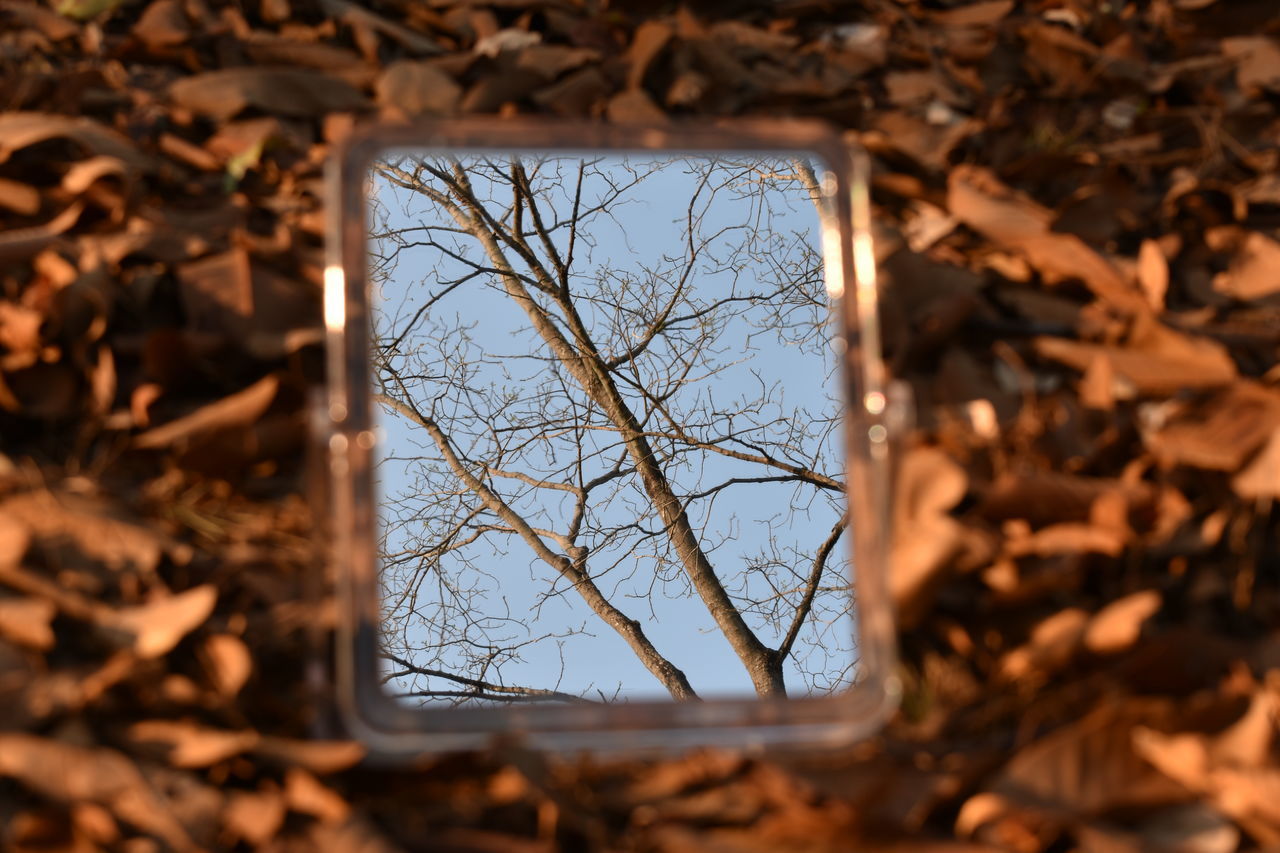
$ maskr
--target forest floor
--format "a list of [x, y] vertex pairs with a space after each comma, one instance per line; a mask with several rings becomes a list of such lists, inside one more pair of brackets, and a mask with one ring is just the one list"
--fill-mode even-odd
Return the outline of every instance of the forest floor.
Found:
[[[856, 0], [656, 4], [583, 0], [0, 0], [0, 847], [16, 851], [203, 849], [505, 851], [1061, 851], [1226, 853], [1280, 847], [1280, 526], [1280, 15], [1273, 0]], [[475, 114], [577, 116], [621, 123], [732, 115], [820, 117], [871, 151], [886, 355], [894, 376], [912, 385], [919, 414], [898, 458], [892, 591], [899, 614], [903, 707], [878, 737], [835, 754], [783, 761], [706, 750], [664, 760], [569, 762], [535, 754], [461, 756], [396, 770], [372, 768], [337, 729], [326, 684], [336, 608], [322, 550], [307, 411], [322, 381], [323, 163], [357, 121]]]

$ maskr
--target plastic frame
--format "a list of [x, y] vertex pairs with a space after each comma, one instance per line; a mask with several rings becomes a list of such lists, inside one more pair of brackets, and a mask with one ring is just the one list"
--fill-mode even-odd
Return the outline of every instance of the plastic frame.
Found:
[[[871, 734], [895, 708], [900, 690], [894, 671], [894, 632], [887, 583], [890, 524], [888, 407], [877, 320], [877, 289], [869, 207], [867, 158], [825, 125], [800, 121], [742, 121], [647, 127], [544, 121], [479, 119], [362, 128], [340, 146], [327, 171], [328, 233], [324, 286], [328, 387], [320, 428], [329, 481], [330, 556], [337, 568], [339, 604], [336, 663], [337, 703], [350, 733], [384, 759], [511, 745], [574, 752], [659, 752], [709, 745], [748, 749], [838, 746]], [[846, 338], [843, 378], [846, 391], [846, 478], [858, 613], [859, 681], [849, 690], [829, 696], [782, 699], [711, 699], [695, 703], [652, 702], [566, 707], [529, 706], [465, 709], [404, 707], [383, 691], [378, 681], [379, 591], [375, 550], [374, 437], [370, 395], [369, 313], [364, 185], [370, 162], [384, 150], [409, 147], [447, 151], [503, 150], [710, 153], [719, 151], [803, 154], [817, 159], [827, 170], [821, 216], [827, 287]]]

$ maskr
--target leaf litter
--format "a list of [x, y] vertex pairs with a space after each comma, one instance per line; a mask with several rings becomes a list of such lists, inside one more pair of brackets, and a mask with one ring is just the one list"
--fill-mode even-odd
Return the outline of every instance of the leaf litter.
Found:
[[[1280, 846], [1280, 764], [1277, 760], [1280, 444], [1280, 155], [1280, 21], [1271, 4], [1204, 0], [699, 3], [676, 7], [535, 0], [199, 3], [2, 0], [0, 7], [0, 703], [0, 839], [11, 849], [649, 850], [656, 851], [1236, 851]], [[747, 758], [708, 750], [662, 761], [567, 762], [519, 753], [453, 757], [416, 769], [377, 769], [337, 726], [326, 684], [334, 592], [320, 555], [305, 446], [307, 399], [320, 382], [322, 195], [316, 190], [329, 145], [359, 121], [482, 113], [658, 123], [696, 116], [814, 116], [837, 124], [871, 152], [888, 363], [919, 404], [898, 468], [892, 584], [901, 619], [903, 708], [879, 738], [822, 756]]]

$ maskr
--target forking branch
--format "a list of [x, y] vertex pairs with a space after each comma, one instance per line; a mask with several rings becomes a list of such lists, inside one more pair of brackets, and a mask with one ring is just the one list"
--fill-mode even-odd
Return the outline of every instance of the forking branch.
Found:
[[[687, 650], [671, 639], [671, 608], [695, 601], [760, 696], [787, 695], [787, 665], [808, 691], [840, 687], [853, 677], [847, 577], [824, 586], [844, 524], [837, 442], [840, 410], [830, 394], [793, 404], [787, 399], [791, 378], [768, 375], [766, 361], [804, 350], [820, 385], [829, 370], [820, 253], [798, 217], [813, 214], [813, 172], [762, 161], [704, 158], [404, 158], [377, 164], [375, 263], [384, 300], [375, 322], [377, 404], [406, 429], [379, 471], [389, 498], [384, 515], [385, 655], [414, 686], [405, 693], [445, 701], [543, 701], [577, 695], [559, 686], [516, 689], [505, 681], [504, 669], [518, 664], [544, 610], [586, 605], [582, 624], [550, 638], [560, 646], [603, 627], [614, 634], [673, 699], [696, 699], [699, 693], [676, 661]], [[665, 206], [677, 184], [683, 200], [672, 224], [647, 219], [644, 232], [629, 227], [658, 186]], [[508, 601], [509, 573], [525, 564], [538, 591], [523, 608]], [[417, 284], [399, 280], [409, 259], [432, 258]], [[733, 542], [751, 548], [729, 557]]]

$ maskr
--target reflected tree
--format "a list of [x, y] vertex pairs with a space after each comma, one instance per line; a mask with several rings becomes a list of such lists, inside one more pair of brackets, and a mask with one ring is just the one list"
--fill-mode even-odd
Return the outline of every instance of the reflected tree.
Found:
[[806, 162], [780, 159], [484, 156], [464, 158], [405, 156], [378, 161], [370, 182], [376, 400], [388, 434], [380, 464], [385, 681], [397, 694], [422, 702], [580, 702], [619, 699], [620, 686], [574, 680], [572, 649], [603, 634], [614, 634], [673, 699], [699, 698], [681, 662], [694, 648], [675, 638], [673, 624], [712, 634], [761, 697], [831, 691], [849, 685], [855, 670], [847, 572], [839, 545], [845, 527], [840, 410], [835, 398], [813, 172]]

